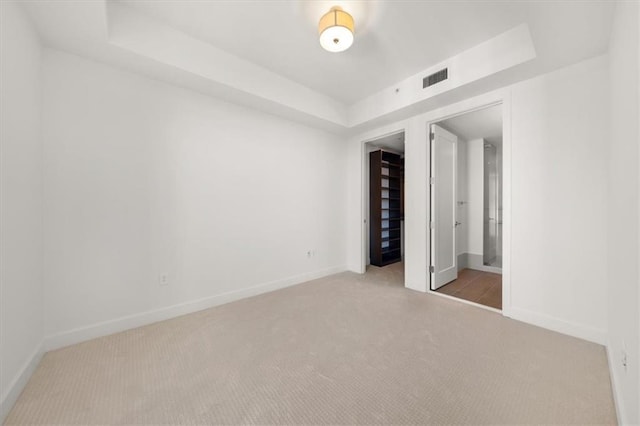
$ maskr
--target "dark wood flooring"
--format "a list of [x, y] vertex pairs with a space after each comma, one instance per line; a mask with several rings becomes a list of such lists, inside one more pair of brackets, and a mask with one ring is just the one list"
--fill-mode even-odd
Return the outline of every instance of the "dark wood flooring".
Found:
[[498, 309], [502, 309], [502, 276], [498, 274], [468, 269], [463, 269], [457, 274], [459, 278], [443, 286], [436, 290], [437, 292], [449, 295], [458, 298], [470, 301]]

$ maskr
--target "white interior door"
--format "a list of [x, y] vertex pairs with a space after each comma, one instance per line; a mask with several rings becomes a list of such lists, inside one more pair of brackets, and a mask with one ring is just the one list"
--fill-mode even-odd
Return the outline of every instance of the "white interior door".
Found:
[[430, 181], [430, 219], [431, 269], [430, 273], [431, 283], [431, 289], [435, 290], [457, 278], [456, 227], [456, 188], [457, 136], [436, 125], [432, 125]]

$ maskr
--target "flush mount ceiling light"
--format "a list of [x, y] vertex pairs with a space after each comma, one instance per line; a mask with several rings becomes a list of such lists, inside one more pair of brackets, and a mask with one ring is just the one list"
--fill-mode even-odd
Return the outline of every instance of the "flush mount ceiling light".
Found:
[[330, 52], [341, 52], [346, 50], [352, 45], [354, 38], [354, 21], [352, 16], [337, 6], [333, 6], [331, 10], [320, 19], [319, 25], [320, 43], [323, 48]]

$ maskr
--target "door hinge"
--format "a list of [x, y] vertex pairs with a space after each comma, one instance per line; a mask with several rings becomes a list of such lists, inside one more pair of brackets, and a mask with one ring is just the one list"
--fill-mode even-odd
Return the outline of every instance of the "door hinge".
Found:
[[430, 273], [434, 273], [435, 271], [435, 270], [434, 266], [430, 266], [429, 269]]
[[433, 141], [435, 137], [435, 134], [432, 130], [429, 135], [430, 141]]
[[435, 224], [432, 220], [429, 224], [430, 229], [435, 229]]
[[434, 185], [435, 183], [435, 177], [430, 177], [429, 179], [429, 183], [430, 185]]

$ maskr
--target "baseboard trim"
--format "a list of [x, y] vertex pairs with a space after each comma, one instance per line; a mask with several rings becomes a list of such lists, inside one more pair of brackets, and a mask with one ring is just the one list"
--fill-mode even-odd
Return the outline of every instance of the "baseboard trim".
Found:
[[465, 252], [457, 255], [457, 265], [458, 271], [466, 268], [471, 269], [487, 272], [502, 274], [502, 268], [484, 265], [483, 260], [483, 255]]
[[611, 348], [608, 343], [606, 346], [606, 352], [610, 376], [612, 391], [618, 424], [621, 425], [628, 424], [624, 418], [624, 411], [623, 402], [617, 385], [617, 381], [613, 365], [615, 358]]
[[511, 307], [507, 312], [503, 312], [505, 315], [513, 319], [541, 327], [564, 334], [575, 337], [605, 346], [607, 345], [607, 334], [605, 330], [598, 329], [571, 322], [557, 318], [515, 307]]
[[486, 272], [503, 275], [502, 274], [502, 268], [500, 268], [484, 265], [480, 265], [482, 266], [468, 266], [468, 269], [471, 269]]
[[224, 293], [136, 314], [130, 315], [51, 335], [45, 338], [44, 346], [47, 351], [56, 349], [139, 327], [217, 306], [249, 297], [273, 291], [348, 270], [346, 266], [338, 266], [265, 283], [239, 290]]
[[45, 351], [42, 343], [40, 343], [32, 354], [25, 362], [22, 368], [13, 380], [0, 401], [0, 424], [4, 424], [6, 418], [38, 365]]

